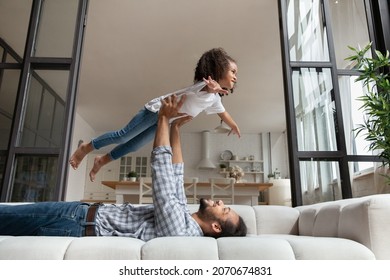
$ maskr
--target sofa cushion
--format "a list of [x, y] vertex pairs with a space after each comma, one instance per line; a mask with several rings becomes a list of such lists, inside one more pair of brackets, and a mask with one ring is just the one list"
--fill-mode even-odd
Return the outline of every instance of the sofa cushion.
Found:
[[65, 255], [64, 259], [73, 260], [121, 260], [141, 260], [141, 249], [145, 242], [139, 239], [123, 237], [84, 237], [82, 238], [76, 238], [70, 243]]
[[230, 207], [239, 215], [242, 217], [247, 227], [247, 233], [250, 234], [257, 234], [256, 220], [255, 213], [253, 207], [251, 207], [247, 205], [231, 205]]
[[339, 205], [330, 205], [320, 209], [317, 214], [315, 220], [312, 234], [313, 236], [332, 237], [338, 237], [338, 229], [340, 212], [341, 206]]
[[143, 260], [213, 260], [218, 260], [218, 248], [216, 239], [209, 237], [181, 237], [177, 236], [175, 237], [161, 237], [150, 240], [142, 247], [141, 256]]
[[226, 260], [294, 260], [295, 258], [294, 253], [291, 246], [288, 241], [279, 238], [275, 239], [271, 238], [251, 237], [225, 237], [217, 239], [219, 252], [219, 259]]
[[253, 206], [254, 211], [256, 220], [257, 230], [256, 234], [298, 234], [298, 221], [300, 212], [294, 208], [283, 206], [270, 205], [266, 206], [262, 205], [260, 206]]
[[262, 235], [261, 238], [277, 239], [281, 239], [286, 242], [288, 242], [292, 249], [295, 259], [300, 260], [374, 260], [375, 256], [372, 251], [360, 243], [350, 240], [341, 238], [321, 237], [304, 236], [284, 235]]
[[6, 260], [33, 260], [31, 259], [40, 260], [62, 260], [71, 242], [77, 238], [73, 237], [44, 237], [44, 238], [37, 236], [24, 236], [22, 237], [5, 237], [0, 240], [0, 259]]

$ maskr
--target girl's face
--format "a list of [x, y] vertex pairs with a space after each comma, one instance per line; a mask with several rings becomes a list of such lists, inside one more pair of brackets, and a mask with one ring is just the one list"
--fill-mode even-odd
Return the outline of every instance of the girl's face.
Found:
[[229, 66], [222, 79], [218, 81], [218, 82], [222, 88], [225, 88], [231, 90], [233, 89], [237, 81], [237, 74], [238, 68], [236, 64], [237, 63], [231, 62], [230, 61]]

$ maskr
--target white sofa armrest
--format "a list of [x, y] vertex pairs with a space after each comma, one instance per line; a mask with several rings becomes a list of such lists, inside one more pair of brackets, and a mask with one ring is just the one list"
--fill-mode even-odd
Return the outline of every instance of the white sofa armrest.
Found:
[[377, 259], [390, 259], [390, 195], [375, 195], [356, 203], [352, 203], [343, 207], [340, 217], [339, 230], [339, 237], [351, 239], [356, 241], [366, 246], [372, 250], [376, 256]]
[[390, 259], [390, 194], [382, 194], [358, 198], [346, 199], [338, 201], [327, 202], [318, 204], [298, 207], [297, 208], [301, 213], [299, 220], [299, 235], [335, 237], [344, 238], [356, 241], [368, 247], [375, 255], [377, 259]]

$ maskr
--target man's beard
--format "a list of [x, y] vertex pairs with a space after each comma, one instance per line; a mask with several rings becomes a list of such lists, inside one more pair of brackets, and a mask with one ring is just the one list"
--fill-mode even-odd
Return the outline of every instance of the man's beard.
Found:
[[210, 221], [214, 221], [217, 220], [217, 219], [214, 214], [207, 210], [212, 206], [207, 205], [206, 199], [202, 198], [201, 198], [198, 212], [198, 216], [202, 218], [204, 220]]
[[202, 198], [200, 200], [199, 210], [197, 211], [202, 212], [206, 211], [205, 210], [208, 206], [207, 202], [206, 204], [206, 199]]

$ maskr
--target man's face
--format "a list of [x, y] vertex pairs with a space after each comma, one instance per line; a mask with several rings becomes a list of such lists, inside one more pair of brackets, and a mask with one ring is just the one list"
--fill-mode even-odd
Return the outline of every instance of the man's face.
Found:
[[229, 207], [226, 207], [223, 202], [224, 201], [219, 200], [215, 201], [208, 199], [201, 198], [200, 201], [199, 211], [198, 212], [202, 219], [210, 221], [222, 221], [224, 222], [229, 219], [230, 220], [235, 224], [237, 224], [239, 220], [239, 217], [237, 213]]

